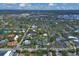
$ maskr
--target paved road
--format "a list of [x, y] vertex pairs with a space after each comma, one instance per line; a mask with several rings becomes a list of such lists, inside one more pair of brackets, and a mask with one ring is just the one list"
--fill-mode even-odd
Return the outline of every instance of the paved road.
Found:
[[24, 35], [21, 40], [20, 43], [17, 44], [15, 48], [12, 49], [13, 52], [15, 49], [15, 51], [20, 49], [20, 46], [26, 36], [26, 35], [30, 28], [29, 28], [25, 31]]
[[26, 35], [30, 28], [28, 28], [26, 32], [25, 31], [24, 35], [21, 40], [19, 44], [20, 45], [23, 41], [26, 36]]
[[[20, 48], [15, 50], [21, 50], [19, 49], [31, 51], [42, 50], [47, 50], [47, 48], [23, 48], [25, 49]], [[75, 49], [77, 48], [51, 48], [48, 50], [59, 50], [57, 51], [66, 50]], [[4, 49], [6, 48], [1, 48], [0, 51], [1, 51], [5, 50], [3, 51], [14, 50], [12, 48], [8, 48]]]

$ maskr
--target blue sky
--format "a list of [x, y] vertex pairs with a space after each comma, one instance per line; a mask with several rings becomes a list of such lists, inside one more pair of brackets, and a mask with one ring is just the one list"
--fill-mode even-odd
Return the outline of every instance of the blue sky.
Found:
[[0, 10], [79, 10], [79, 3], [28, 3], [24, 4], [22, 3], [8, 4], [3, 3], [1, 4], [0, 5]]

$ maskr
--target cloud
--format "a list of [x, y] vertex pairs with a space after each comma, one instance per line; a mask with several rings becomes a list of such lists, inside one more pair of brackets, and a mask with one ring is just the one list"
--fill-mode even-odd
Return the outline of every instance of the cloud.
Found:
[[27, 3], [22, 3], [18, 5], [21, 7], [31, 6], [31, 4]]
[[51, 6], [54, 6], [54, 3], [50, 3], [47, 5]]
[[27, 4], [22, 4], [24, 3], [18, 5], [21, 7], [25, 7], [26, 5]]

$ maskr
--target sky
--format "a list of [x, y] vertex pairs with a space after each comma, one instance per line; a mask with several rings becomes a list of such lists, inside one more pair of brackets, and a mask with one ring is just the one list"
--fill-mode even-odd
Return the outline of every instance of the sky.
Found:
[[79, 3], [11, 3], [13, 4], [9, 3], [7, 4], [5, 3], [0, 3], [0, 10], [79, 10]]

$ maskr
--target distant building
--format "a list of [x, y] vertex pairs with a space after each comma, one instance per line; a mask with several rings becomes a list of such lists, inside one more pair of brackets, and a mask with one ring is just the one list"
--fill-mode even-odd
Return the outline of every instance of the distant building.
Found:
[[24, 43], [24, 45], [28, 45], [31, 44], [30, 40], [26, 40], [22, 43]]
[[79, 29], [74, 31], [75, 33], [79, 33]]
[[33, 24], [32, 27], [32, 29], [36, 29], [37, 27], [37, 26]]
[[16, 56], [16, 53], [13, 51], [8, 51], [3, 55], [6, 56]]
[[47, 56], [52, 56], [52, 52], [48, 51], [47, 54]]
[[36, 32], [29, 32], [28, 31], [27, 36], [37, 35]]
[[14, 37], [16, 35], [14, 34], [10, 34], [6, 37]]
[[8, 41], [6, 38], [5, 40], [1, 40], [0, 42], [0, 46], [6, 45]]
[[5, 37], [2, 35], [0, 35], [0, 39], [3, 39]]
[[0, 56], [4, 56], [7, 51], [1, 50], [0, 52]]
[[15, 41], [11, 41], [13, 42], [8, 42], [7, 45], [10, 46], [16, 46], [17, 44], [17, 42]]

